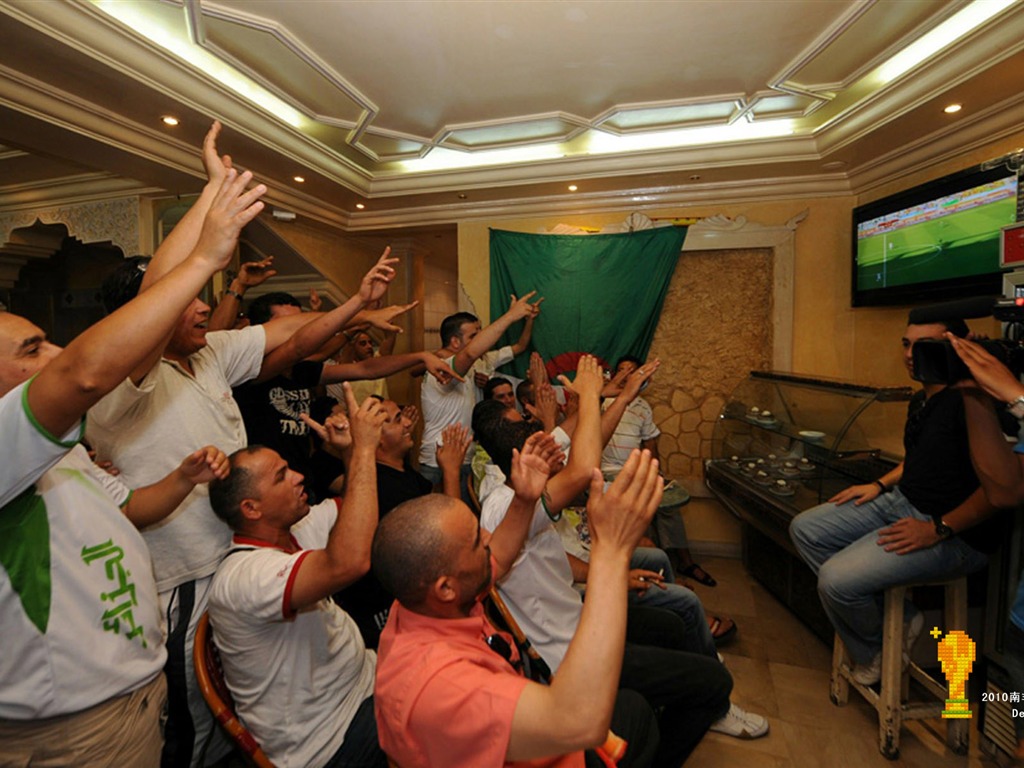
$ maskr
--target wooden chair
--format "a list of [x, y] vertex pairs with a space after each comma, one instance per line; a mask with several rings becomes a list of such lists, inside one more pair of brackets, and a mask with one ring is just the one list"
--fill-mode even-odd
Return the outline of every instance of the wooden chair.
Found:
[[198, 624], [194, 641], [193, 656], [195, 672], [200, 690], [207, 704], [215, 718], [231, 739], [244, 758], [247, 764], [256, 768], [275, 768], [252, 735], [239, 720], [234, 710], [234, 703], [225, 681], [219, 655], [213, 640], [213, 633], [209, 623], [209, 613], [204, 613]]

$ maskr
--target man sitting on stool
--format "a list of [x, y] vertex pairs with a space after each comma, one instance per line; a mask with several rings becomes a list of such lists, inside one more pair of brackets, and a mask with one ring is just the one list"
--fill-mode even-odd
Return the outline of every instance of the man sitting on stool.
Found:
[[[984, 567], [988, 555], [1001, 543], [1001, 524], [989, 519], [996, 510], [985, 497], [971, 463], [963, 399], [958, 391], [943, 384], [929, 383], [911, 401], [904, 433], [905, 460], [874, 482], [846, 488], [823, 504], [799, 514], [791, 523], [790, 535], [800, 554], [818, 576], [818, 594], [827, 613], [855, 664], [851, 677], [860, 684], [872, 685], [880, 681], [883, 625], [880, 596], [889, 586], [965, 575]], [[921, 339], [942, 339], [946, 331], [965, 337], [969, 329], [962, 320], [935, 320], [924, 308], [912, 311], [902, 342], [905, 366], [913, 378], [912, 346]], [[908, 660], [910, 651], [923, 626], [923, 615], [908, 601], [905, 606], [904, 660]]]

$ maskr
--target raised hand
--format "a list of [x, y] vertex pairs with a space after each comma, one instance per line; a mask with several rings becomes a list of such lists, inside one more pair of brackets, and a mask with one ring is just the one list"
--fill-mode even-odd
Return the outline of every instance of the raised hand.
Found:
[[420, 413], [417, 406], [411, 404], [402, 407], [401, 412], [402, 416], [410, 421], [410, 429], [414, 429], [420, 417]]
[[469, 429], [460, 423], [456, 422], [446, 426], [442, 431], [442, 444], [437, 445], [436, 452], [437, 465], [446, 473], [459, 473], [462, 464], [467, 450], [472, 441]]
[[1001, 362], [975, 342], [957, 337], [947, 331], [945, 335], [961, 359], [966, 364], [978, 386], [990, 395], [1000, 401], [1009, 402], [1024, 394], [1024, 387], [1018, 378]]
[[326, 445], [338, 451], [343, 451], [350, 447], [353, 441], [348, 418], [343, 414], [331, 414], [322, 425], [305, 413], [301, 413], [299, 417]]
[[260, 261], [252, 262], [245, 262], [240, 265], [238, 276], [237, 278], [246, 289], [260, 285], [268, 279], [276, 275], [277, 271], [271, 267], [274, 257], [270, 256]]
[[637, 397], [642, 387], [653, 375], [657, 371], [661, 364], [660, 358], [647, 362], [628, 375], [623, 386], [622, 392], [622, 396], [629, 398], [631, 400]]
[[587, 395], [599, 396], [604, 384], [603, 374], [595, 357], [591, 355], [584, 355], [578, 361], [576, 378], [570, 382], [563, 374], [557, 377], [564, 387], [580, 396]]
[[221, 450], [213, 446], [205, 446], [192, 453], [183, 460], [179, 467], [183, 476], [194, 485], [210, 482], [214, 479], [222, 479], [228, 476], [230, 469], [228, 458]]
[[534, 351], [530, 356], [527, 379], [533, 384], [535, 389], [545, 383], [549, 383], [549, 379], [545, 365], [541, 356], [538, 352]]
[[227, 169], [221, 186], [204, 220], [198, 241], [192, 253], [213, 263], [217, 270], [226, 268], [232, 255], [241, 229], [258, 215], [265, 205], [258, 199], [268, 190], [262, 183], [247, 191], [246, 187], [253, 178], [250, 171], [239, 174], [233, 169]]
[[217, 151], [216, 142], [222, 127], [219, 121], [215, 120], [204, 139], [202, 150], [202, 160], [210, 183], [218, 186], [223, 182], [226, 172], [233, 167], [230, 155], [219, 156]]
[[453, 379], [464, 382], [464, 378], [460, 376], [442, 359], [430, 352], [423, 352], [422, 359], [428, 373], [434, 377], [440, 384], [444, 385], [448, 383]]
[[315, 288], [311, 287], [309, 290], [309, 307], [312, 312], [318, 312], [322, 310], [323, 302]]
[[549, 461], [546, 457], [550, 452], [550, 447], [545, 445], [545, 438], [551, 438], [539, 432], [530, 435], [524, 443], [522, 452], [513, 448], [510, 482], [515, 494], [519, 499], [532, 505], [541, 497], [551, 471]]
[[538, 387], [534, 388], [535, 405], [525, 404], [524, 406], [531, 416], [541, 423], [545, 432], [551, 432], [557, 424], [558, 405], [554, 387], [545, 381]]
[[349, 414], [350, 427], [353, 438], [353, 445], [354, 449], [363, 448], [375, 452], [380, 440], [382, 427], [388, 414], [383, 409], [380, 401], [372, 397], [366, 397], [361, 406], [357, 406], [351, 387], [348, 382], [343, 382], [343, 387]]
[[392, 305], [381, 309], [369, 310], [365, 310], [362, 314], [363, 319], [373, 327], [386, 332], [398, 333], [402, 333], [403, 329], [399, 326], [394, 324], [393, 320], [397, 317], [407, 312], [416, 306], [419, 302], [415, 301], [408, 304], [402, 305]]
[[539, 312], [539, 304], [544, 301], [543, 297], [534, 304], [530, 304], [529, 300], [536, 295], [536, 291], [532, 291], [518, 299], [514, 294], [511, 294], [511, 301], [509, 309], [507, 313], [512, 318], [513, 322], [528, 317], [535, 317]]
[[587, 511], [594, 547], [609, 546], [627, 555], [632, 551], [646, 530], [662, 498], [663, 484], [658, 474], [659, 462], [651, 458], [649, 451], [634, 450], [617, 477], [607, 491], [603, 490], [603, 476], [596, 467], [592, 473]]
[[372, 269], [363, 277], [358, 294], [365, 304], [378, 300], [384, 295], [390, 282], [395, 277], [395, 270], [392, 266], [399, 262], [398, 258], [389, 258], [391, 247], [387, 246]]

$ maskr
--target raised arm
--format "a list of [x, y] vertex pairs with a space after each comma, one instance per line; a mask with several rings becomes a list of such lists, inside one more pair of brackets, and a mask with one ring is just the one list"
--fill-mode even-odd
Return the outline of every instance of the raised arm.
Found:
[[[602, 414], [601, 429], [602, 448], [608, 443], [617, 428], [619, 423], [627, 408], [639, 394], [644, 383], [650, 379], [660, 366], [660, 358], [644, 364], [622, 379], [616, 387], [615, 399]], [[604, 386], [603, 392], [608, 392], [608, 385]], [[656, 452], [652, 456], [657, 459]], [[644, 448], [652, 447], [645, 444]]]
[[442, 470], [442, 478], [441, 491], [450, 498], [461, 499], [461, 469], [467, 449], [472, 442], [469, 430], [459, 422], [454, 422], [445, 427], [442, 431], [442, 439], [436, 450], [436, 456], [437, 466]]
[[572, 383], [563, 376], [559, 377], [563, 385], [577, 394], [579, 398], [578, 422], [573, 437], [572, 449], [565, 469], [552, 477], [547, 484], [545, 499], [549, 509], [553, 512], [557, 512], [568, 504], [587, 487], [592, 470], [599, 467], [603, 445], [601, 427], [600, 392], [604, 382], [599, 365], [593, 356], [587, 355], [580, 358], [575, 379]]
[[1011, 452], [1005, 438], [996, 411], [996, 402], [1012, 402], [1024, 394], [1024, 384], [1005, 366], [974, 342], [947, 334], [960, 357], [968, 366], [977, 385], [962, 386], [972, 463], [987, 498], [995, 507], [1012, 507], [1024, 502], [1024, 454]]
[[266, 334], [266, 355], [257, 381], [267, 381], [301, 360], [313, 354], [329, 339], [342, 330], [345, 326], [366, 304], [382, 295], [395, 273], [393, 266], [399, 260], [389, 258], [390, 248], [386, 248], [376, 264], [363, 278], [359, 291], [341, 306], [304, 323], [299, 329], [289, 334], [294, 326], [281, 322], [303, 316], [297, 315], [276, 319], [265, 324]]
[[136, 527], [141, 529], [159, 522], [176, 509], [180, 504], [197, 485], [207, 483], [216, 478], [223, 479], [229, 472], [229, 463], [225, 453], [213, 446], [206, 446], [187, 456], [178, 467], [163, 479], [151, 485], [135, 490], [124, 508], [124, 513]]
[[429, 352], [414, 352], [404, 354], [370, 358], [361, 362], [329, 365], [324, 367], [320, 383], [329, 384], [349, 380], [361, 380], [382, 378], [406, 369], [420, 366], [444, 384], [454, 378], [463, 381], [462, 377], [456, 376], [447, 363]]
[[298, 566], [291, 595], [291, 609], [301, 611], [358, 579], [369, 570], [371, 544], [378, 520], [378, 511], [375, 454], [385, 416], [381, 403], [374, 398], [368, 398], [357, 408], [350, 387], [345, 386], [353, 443], [346, 481], [346, 495], [336, 521], [330, 532], [326, 548], [312, 551]]
[[532, 291], [519, 299], [512, 295], [510, 307], [508, 311], [477, 334], [475, 338], [457, 353], [454, 359], [452, 368], [461, 376], [465, 374], [476, 360], [493, 347], [508, 327], [513, 323], [536, 314], [535, 306], [528, 302], [537, 292]]
[[536, 507], [537, 502], [543, 492], [550, 473], [549, 456], [558, 449], [551, 436], [538, 432], [528, 436], [521, 451], [513, 450], [510, 481], [515, 495], [509, 508], [501, 522], [492, 533], [489, 547], [497, 566], [494, 575], [495, 582], [500, 580], [511, 568], [524, 544]]
[[618, 686], [625, 641], [629, 563], [632, 552], [649, 523], [660, 501], [662, 488], [657, 462], [635, 450], [606, 494], [602, 492], [603, 482], [600, 472], [594, 468], [590, 481], [590, 497], [587, 508], [593, 540], [588, 575], [587, 596], [576, 632], [556, 676], [549, 687], [531, 683], [524, 689], [516, 705], [506, 758], [513, 761], [567, 753], [600, 745], [606, 739]]
[[528, 347], [532, 337], [533, 326], [536, 318], [539, 314], [543, 298], [531, 305], [532, 313], [525, 318], [524, 326], [517, 341], [512, 346], [512, 350], [515, 355], [523, 353]]
[[161, 243], [148, 267], [139, 292], [145, 290], [187, 258], [198, 242], [205, 218], [224, 181], [227, 172], [232, 166], [230, 155], [218, 156], [216, 142], [222, 127], [220, 122], [215, 120], [205, 137], [202, 148], [202, 161], [208, 177], [208, 181], [197, 200]]
[[87, 410], [115, 387], [165, 342], [179, 318], [213, 274], [227, 265], [242, 227], [256, 216], [264, 205], [258, 200], [267, 189], [262, 185], [245, 192], [245, 187], [251, 180], [251, 173], [238, 174], [230, 169], [207, 214], [199, 240], [191, 255], [149, 289], [81, 334], [33, 380], [28, 389], [28, 403], [38, 422], [53, 435], [63, 435], [80, 420]]
[[207, 325], [208, 331], [227, 330], [232, 329], [241, 309], [241, 303], [245, 293], [250, 288], [258, 286], [278, 273], [271, 266], [273, 259], [273, 255], [263, 260], [255, 262], [247, 262], [240, 265], [238, 275], [232, 280], [221, 299], [211, 313]]

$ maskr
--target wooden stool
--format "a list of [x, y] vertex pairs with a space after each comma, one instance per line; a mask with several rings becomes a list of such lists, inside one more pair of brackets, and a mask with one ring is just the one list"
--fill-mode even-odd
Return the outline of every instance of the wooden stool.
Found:
[[[911, 661], [906, 671], [902, 671], [902, 660], [904, 625], [903, 608], [907, 590], [917, 586], [942, 586], [945, 590], [945, 605], [944, 618], [946, 630], [966, 630], [968, 617], [966, 576], [951, 580], [899, 586], [886, 590], [884, 600], [884, 617], [881, 679], [878, 692], [853, 680], [851, 676], [853, 667], [846, 648], [839, 636], [835, 635], [831, 681], [831, 701], [838, 706], [846, 705], [851, 685], [877, 710], [879, 719], [879, 750], [887, 759], [894, 760], [899, 757], [899, 740], [903, 721], [941, 717], [948, 694], [947, 687], [941, 679], [934, 678]], [[946, 744], [958, 755], [967, 754], [970, 719], [948, 719]], [[913, 676], [937, 701], [908, 702], [909, 680]]]

